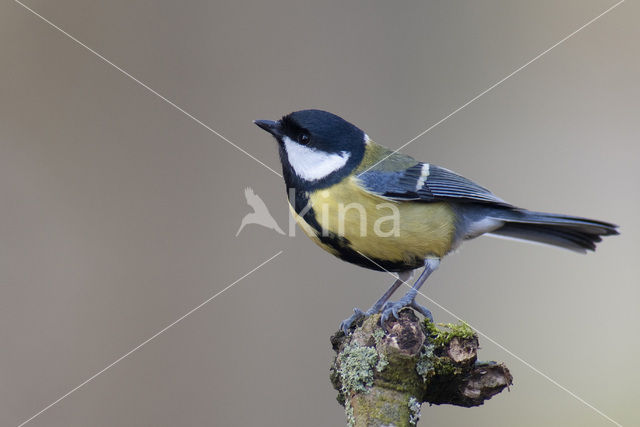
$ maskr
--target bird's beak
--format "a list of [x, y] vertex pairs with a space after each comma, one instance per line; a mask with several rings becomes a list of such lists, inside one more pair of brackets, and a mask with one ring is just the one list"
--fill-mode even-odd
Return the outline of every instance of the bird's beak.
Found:
[[265, 120], [255, 120], [254, 122], [257, 126], [266, 131], [270, 133], [277, 138], [282, 136], [280, 125], [279, 121]]

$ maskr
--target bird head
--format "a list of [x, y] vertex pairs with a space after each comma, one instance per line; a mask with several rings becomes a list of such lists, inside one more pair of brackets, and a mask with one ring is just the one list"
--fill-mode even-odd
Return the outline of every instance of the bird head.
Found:
[[338, 181], [355, 168], [363, 158], [365, 148], [368, 138], [364, 132], [355, 126], [336, 115], [322, 110], [300, 110], [287, 115], [278, 121], [264, 120], [255, 120], [255, 124], [264, 130], [272, 134], [279, 144], [281, 161], [283, 165], [283, 171], [287, 180], [318, 188], [330, 185]]

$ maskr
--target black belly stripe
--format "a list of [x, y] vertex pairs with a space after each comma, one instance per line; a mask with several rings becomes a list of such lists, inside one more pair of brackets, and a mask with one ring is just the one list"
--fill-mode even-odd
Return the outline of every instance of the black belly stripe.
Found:
[[[358, 265], [362, 267], [378, 271], [401, 272], [420, 268], [424, 266], [424, 259], [415, 258], [401, 262], [370, 257], [366, 257], [354, 250], [349, 240], [330, 231], [325, 231], [317, 221], [312, 207], [306, 210], [309, 200], [307, 192], [296, 189], [294, 194], [295, 199], [290, 202], [297, 214], [301, 216], [308, 225], [316, 231], [317, 236], [321, 243], [331, 248], [336, 251], [338, 257], [344, 261]], [[288, 194], [291, 196], [292, 192], [290, 188]]]

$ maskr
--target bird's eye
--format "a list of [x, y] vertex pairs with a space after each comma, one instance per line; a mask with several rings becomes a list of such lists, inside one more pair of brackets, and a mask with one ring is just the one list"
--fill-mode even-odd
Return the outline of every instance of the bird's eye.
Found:
[[305, 145], [308, 144], [309, 140], [309, 136], [306, 132], [302, 132], [299, 136], [298, 138], [298, 142], [301, 144]]

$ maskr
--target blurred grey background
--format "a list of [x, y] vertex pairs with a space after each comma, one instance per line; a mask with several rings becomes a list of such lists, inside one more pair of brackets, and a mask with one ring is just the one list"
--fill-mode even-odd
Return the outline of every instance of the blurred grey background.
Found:
[[[343, 426], [344, 416], [329, 382], [330, 336], [355, 305], [366, 309], [388, 286], [389, 276], [348, 265], [319, 250], [299, 230], [293, 238], [250, 224], [235, 238], [242, 217], [252, 210], [246, 205], [243, 188], [251, 186], [286, 230], [288, 219], [284, 183], [278, 177], [12, 1], [0, 5], [0, 425], [18, 425], [282, 249], [278, 257], [30, 422], [29, 426]], [[598, 218], [621, 224], [622, 236], [606, 239], [595, 254], [584, 256], [555, 249], [484, 238], [466, 244], [458, 253], [447, 258], [426, 288], [428, 295], [623, 425], [638, 425], [640, 258], [640, 142], [640, 35], [638, 2], [627, 1], [406, 148], [406, 153], [465, 174], [511, 202], [529, 208]], [[191, 113], [276, 170], [280, 168], [274, 141], [250, 121], [277, 118], [291, 111], [311, 107], [329, 109], [362, 127], [376, 141], [395, 149], [611, 6], [613, 1], [434, 1], [394, 2], [132, 1], [28, 0], [30, 7]], [[424, 426], [604, 426], [613, 424], [484, 338], [481, 357], [506, 362], [516, 379], [512, 389], [479, 408], [422, 407]], [[437, 307], [430, 306], [438, 322], [455, 320]]]

